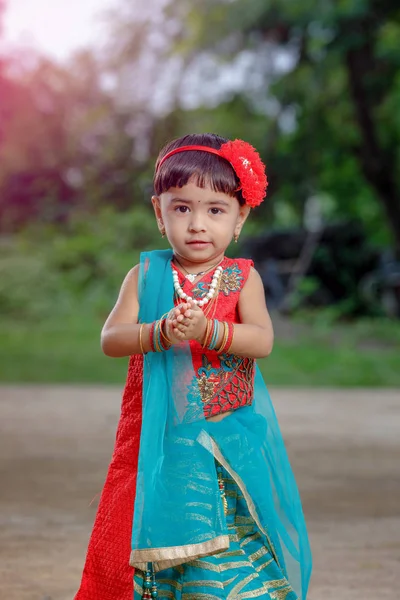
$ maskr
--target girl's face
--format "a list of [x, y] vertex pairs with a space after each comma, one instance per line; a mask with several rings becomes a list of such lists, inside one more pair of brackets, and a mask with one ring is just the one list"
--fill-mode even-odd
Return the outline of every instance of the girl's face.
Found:
[[238, 236], [250, 210], [248, 206], [241, 206], [236, 198], [223, 193], [214, 191], [209, 187], [201, 188], [190, 182], [181, 188], [171, 188], [166, 192], [152, 198], [159, 229], [166, 234], [175, 254], [187, 263], [206, 264], [216, 262], [221, 259], [235, 234]]

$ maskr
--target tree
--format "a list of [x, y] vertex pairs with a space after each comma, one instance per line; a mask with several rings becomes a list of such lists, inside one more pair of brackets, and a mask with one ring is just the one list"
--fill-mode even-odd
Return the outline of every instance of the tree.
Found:
[[[185, 123], [207, 123], [230, 126], [234, 132], [239, 129], [243, 105], [248, 107], [247, 125], [251, 136], [253, 122], [258, 124], [255, 138], [268, 165], [275, 205], [290, 204], [296, 214], [301, 214], [305, 200], [311, 195], [327, 194], [331, 197], [334, 213], [361, 217], [372, 231], [385, 222], [392, 235], [396, 251], [400, 256], [400, 200], [399, 161], [400, 121], [397, 108], [400, 95], [399, 65], [400, 11], [397, 0], [329, 0], [323, 1], [309, 0], [299, 3], [288, 0], [204, 0], [199, 4], [184, 0], [161, 2], [149, 12], [143, 11], [138, 22], [139, 0], [126, 4], [122, 27], [124, 43], [116, 50], [117, 61], [128, 77], [146, 61], [158, 35], [162, 42], [155, 45], [153, 78], [146, 78], [146, 97], [156, 97], [160, 88], [169, 91], [162, 83], [169, 74], [174, 83], [173, 99], [180, 110], [178, 118], [162, 120], [169, 131], [181, 130]], [[231, 116], [221, 120], [225, 108], [230, 108]], [[179, 69], [172, 69], [174, 57], [180, 60]], [[207, 107], [214, 111], [214, 121]]]
[[293, 115], [292, 130], [280, 131], [277, 142], [278, 150], [273, 161], [278, 179], [288, 182], [299, 193], [308, 194], [314, 190], [329, 192], [338, 198], [338, 206], [352, 202], [356, 193], [354, 182], [363, 190], [359, 202], [379, 202], [380, 210], [372, 210], [376, 217], [381, 212], [391, 230], [396, 250], [400, 256], [400, 156], [398, 150], [400, 139], [400, 123], [396, 108], [400, 92], [400, 53], [398, 42], [400, 35], [400, 10], [396, 0], [373, 0], [295, 3], [290, 0], [255, 0], [227, 2], [212, 0], [187, 10], [188, 39], [194, 34], [193, 47], [228, 60], [247, 49], [260, 56], [279, 51], [293, 66], [284, 73], [271, 72], [264, 80], [264, 95], [278, 99], [281, 117], [287, 111]]

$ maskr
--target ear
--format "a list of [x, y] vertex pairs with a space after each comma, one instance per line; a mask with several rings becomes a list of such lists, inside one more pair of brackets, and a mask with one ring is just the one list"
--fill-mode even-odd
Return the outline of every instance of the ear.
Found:
[[250, 213], [251, 207], [246, 204], [242, 205], [244, 206], [240, 206], [239, 212], [235, 228], [235, 235], [238, 236], [240, 235], [242, 228]]
[[156, 218], [158, 227], [161, 234], [164, 235], [165, 233], [165, 227], [163, 221], [161, 209], [160, 198], [157, 196], [152, 196], [151, 200], [152, 202]]

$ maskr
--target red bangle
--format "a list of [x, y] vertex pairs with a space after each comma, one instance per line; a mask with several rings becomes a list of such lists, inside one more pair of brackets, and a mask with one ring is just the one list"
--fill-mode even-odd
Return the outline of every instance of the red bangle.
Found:
[[149, 335], [150, 348], [152, 352], [155, 352], [154, 339], [154, 333], [156, 322], [153, 322], [151, 325]]
[[234, 324], [229, 322], [227, 322], [228, 329], [229, 331], [227, 339], [224, 345], [219, 349], [218, 353], [221, 354], [228, 353], [233, 340], [234, 330]]
[[172, 345], [167, 336], [165, 331], [166, 319], [163, 319], [160, 324], [161, 334], [160, 339], [161, 345], [164, 350], [168, 350]]

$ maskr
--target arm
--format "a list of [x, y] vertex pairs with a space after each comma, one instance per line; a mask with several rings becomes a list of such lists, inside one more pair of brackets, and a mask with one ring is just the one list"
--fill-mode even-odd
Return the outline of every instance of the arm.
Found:
[[[270, 317], [266, 306], [264, 288], [260, 277], [255, 269], [251, 269], [249, 276], [240, 294], [238, 306], [241, 324], [234, 324], [234, 337], [228, 353], [251, 358], [262, 358], [268, 356], [272, 350], [274, 334]], [[206, 332], [207, 320], [199, 306], [191, 306], [188, 310], [184, 309], [180, 315], [175, 317], [172, 321], [173, 332], [182, 339], [196, 339], [199, 343], [203, 343]], [[220, 331], [217, 347], [222, 343], [223, 331]]]
[[[140, 325], [138, 323], [138, 315], [139, 309], [137, 289], [138, 291], [138, 279], [139, 267], [137, 264], [126, 276], [123, 283], [116, 303], [105, 323], [101, 333], [101, 346], [105, 355], [112, 357], [119, 357], [128, 356], [141, 353], [139, 338]], [[145, 352], [150, 349], [149, 340], [150, 325], [146, 324], [143, 328], [142, 335], [142, 341]]]
[[268, 356], [272, 350], [274, 338], [273, 327], [266, 305], [264, 287], [260, 276], [256, 270], [252, 267], [247, 281], [244, 286], [240, 294], [238, 306], [241, 323], [234, 325], [234, 335], [233, 342], [229, 351], [230, 353], [251, 358], [262, 358]]

